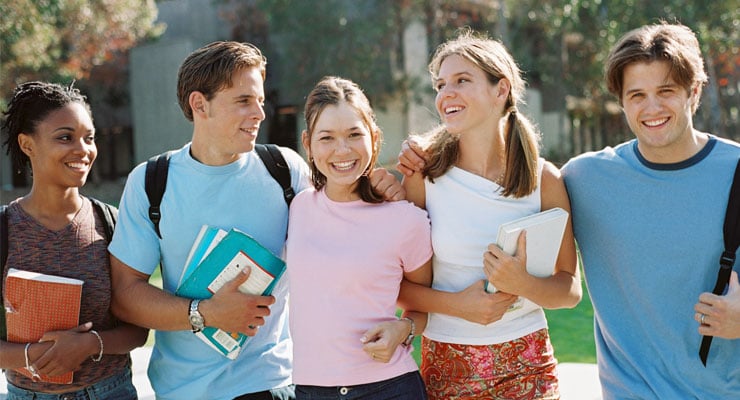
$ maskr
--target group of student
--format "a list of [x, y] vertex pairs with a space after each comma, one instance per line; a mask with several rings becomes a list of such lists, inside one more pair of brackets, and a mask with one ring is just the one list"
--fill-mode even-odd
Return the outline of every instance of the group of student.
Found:
[[[258, 48], [243, 42], [214, 42], [191, 53], [178, 70], [178, 102], [193, 127], [192, 141], [172, 152], [158, 233], [149, 218], [144, 164], [135, 167], [127, 179], [112, 242], [105, 241], [104, 222], [80, 192], [97, 154], [90, 108], [77, 88], [33, 81], [17, 86], [2, 125], [8, 151], [17, 168], [31, 167], [33, 184], [29, 193], [8, 205], [9, 248], [3, 278], [9, 267], [85, 279], [79, 327], [48, 333], [37, 343], [0, 342], [0, 367], [7, 372], [8, 399], [135, 399], [129, 352], [144, 343], [149, 328], [156, 330], [148, 377], [159, 399], [559, 399], [557, 365], [543, 309], [573, 308], [583, 297], [575, 245], [577, 240], [594, 312], [599, 373], [604, 399], [730, 399], [740, 394], [740, 284], [734, 271], [725, 295], [710, 294], [722, 245], [722, 223], [740, 144], [695, 130], [691, 122], [707, 79], [697, 39], [689, 27], [661, 22], [628, 32], [613, 48], [605, 65], [608, 88], [619, 100], [635, 140], [573, 158], [560, 170], [539, 155], [537, 129], [519, 110], [526, 87], [514, 59], [500, 42], [466, 31], [437, 47], [429, 66], [441, 125], [404, 142], [397, 167], [405, 175], [402, 183], [384, 169], [375, 168], [383, 137], [368, 99], [356, 83], [339, 77], [324, 77], [307, 96], [302, 144], [308, 161], [290, 149], [282, 148], [296, 196], [288, 208], [282, 190], [253, 150], [264, 114], [266, 60]], [[248, 270], [205, 299], [181, 298], [174, 294], [192, 243], [203, 224], [244, 231], [276, 255], [285, 255], [287, 274], [267, 297], [239, 292]], [[526, 273], [526, 233], [519, 236], [517, 251], [512, 257], [493, 244], [498, 224], [557, 206], [571, 213], [552, 276], [541, 278]], [[195, 336], [204, 325], [251, 336], [235, 361], [225, 358]], [[75, 370], [72, 385], [41, 383], [14, 371], [24, 367], [49, 375]], [[702, 334], [716, 337], [706, 367], [697, 356]], [[413, 337], [423, 334], [420, 368], [411, 356]], [[162, 289], [149, 283], [149, 277], [161, 265]], [[498, 290], [487, 293], [486, 282]]]

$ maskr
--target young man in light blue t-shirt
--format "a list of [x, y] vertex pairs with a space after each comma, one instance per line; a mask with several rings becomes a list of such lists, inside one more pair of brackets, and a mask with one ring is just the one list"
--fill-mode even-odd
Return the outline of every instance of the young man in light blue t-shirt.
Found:
[[[617, 44], [608, 58], [606, 77], [609, 90], [619, 98], [628, 124], [637, 139], [598, 152], [581, 155], [568, 162], [562, 170], [571, 200], [575, 236], [582, 254], [585, 276], [594, 309], [596, 345], [600, 379], [605, 399], [735, 399], [740, 393], [740, 288], [736, 271], [732, 275], [729, 291], [723, 296], [711, 295], [723, 250], [722, 227], [734, 170], [740, 156], [740, 144], [695, 130], [692, 123], [706, 79], [697, 39], [691, 30], [684, 26], [664, 23], [646, 26], [627, 33]], [[702, 363], [698, 354], [703, 334], [715, 336], [706, 367]]]
[[[292, 382], [292, 344], [288, 333], [287, 312], [287, 284], [281, 278], [270, 296], [245, 295], [237, 290], [248, 274], [228, 282], [209, 299], [192, 299], [174, 295], [190, 249], [202, 225], [206, 224], [226, 230], [233, 228], [246, 232], [274, 254], [281, 255], [286, 237], [288, 212], [280, 185], [274, 180], [253, 150], [260, 125], [264, 118], [264, 85], [266, 61], [260, 50], [249, 44], [233, 42], [216, 42], [194, 51], [183, 62], [178, 75], [178, 100], [187, 119], [193, 122], [192, 141], [173, 153], [170, 160], [166, 189], [161, 205], [160, 240], [148, 215], [149, 204], [144, 188], [145, 164], [138, 165], [129, 175], [120, 204], [119, 220], [110, 248], [114, 314], [123, 320], [157, 330], [149, 368], [149, 378], [158, 399], [231, 399], [250, 400], [294, 398]], [[228, 332], [240, 332], [251, 337], [236, 359], [232, 361], [202, 342], [194, 333], [205, 326], [220, 328]], [[291, 185], [296, 194], [308, 186], [308, 168], [300, 156], [292, 150], [280, 148], [291, 172]], [[403, 188], [390, 173], [382, 169], [371, 176], [374, 186], [389, 199], [403, 197]], [[148, 279], [161, 262], [163, 273], [163, 291], [149, 284]]]

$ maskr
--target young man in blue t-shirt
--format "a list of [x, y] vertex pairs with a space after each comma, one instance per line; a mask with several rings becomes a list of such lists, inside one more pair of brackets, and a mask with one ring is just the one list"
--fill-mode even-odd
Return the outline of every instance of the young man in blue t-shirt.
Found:
[[[707, 80], [697, 39], [690, 29], [681, 25], [661, 23], [642, 27], [626, 34], [611, 52], [606, 64], [606, 77], [609, 91], [618, 97], [628, 124], [636, 139], [570, 160], [562, 169], [571, 200], [575, 236], [582, 254], [585, 276], [594, 309], [597, 358], [604, 399], [735, 398], [740, 392], [740, 289], [737, 272], [732, 273], [729, 292], [722, 297], [708, 293], [714, 286], [723, 249], [722, 229], [730, 186], [740, 153], [740, 144], [696, 130], [691, 120], [698, 106], [703, 86]], [[698, 356], [702, 335], [716, 336], [705, 368]]]

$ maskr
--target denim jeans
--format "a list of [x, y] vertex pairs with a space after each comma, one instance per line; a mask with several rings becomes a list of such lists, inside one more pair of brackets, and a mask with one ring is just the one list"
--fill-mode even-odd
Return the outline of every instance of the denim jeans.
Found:
[[371, 383], [352, 386], [329, 387], [300, 385], [296, 385], [296, 400], [356, 400], [361, 399], [384, 400], [423, 400], [427, 399], [425, 387], [420, 374], [417, 370], [387, 380]]
[[132, 382], [131, 370], [127, 369], [121, 373], [111, 376], [85, 388], [73, 392], [50, 394], [31, 391], [20, 388], [8, 383], [8, 389], [7, 400], [136, 400], [138, 397], [136, 390]]
[[295, 392], [294, 385], [290, 385], [285, 387], [273, 389], [268, 391], [246, 394], [235, 398], [234, 400], [295, 400]]

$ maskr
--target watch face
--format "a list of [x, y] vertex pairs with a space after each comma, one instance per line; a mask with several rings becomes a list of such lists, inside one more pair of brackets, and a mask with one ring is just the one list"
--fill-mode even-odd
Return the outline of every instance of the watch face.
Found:
[[197, 315], [191, 314], [189, 317], [190, 323], [194, 332], [198, 332], [202, 330], [204, 327], [204, 322], [203, 318], [199, 315]]
[[202, 327], [204, 322], [202, 317], [198, 315], [190, 315], [189, 319], [191, 324], [197, 327]]
[[198, 302], [196, 299], [191, 305], [189, 316], [189, 320], [192, 327], [193, 332], [197, 332], [201, 331], [204, 327], [204, 320], [202, 316], [198, 310]]

